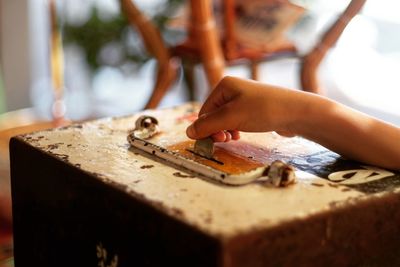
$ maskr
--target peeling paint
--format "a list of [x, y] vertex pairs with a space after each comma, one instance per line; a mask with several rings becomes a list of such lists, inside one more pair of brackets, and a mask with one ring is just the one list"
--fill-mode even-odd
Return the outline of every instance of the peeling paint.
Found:
[[[116, 118], [107, 118], [66, 127], [23, 135], [20, 138], [35, 147], [82, 171], [89, 173], [100, 182], [114, 187], [190, 225], [210, 234], [227, 237], [252, 229], [268, 228], [290, 221], [305, 218], [333, 210], [365, 200], [369, 195], [345, 185], [342, 185], [303, 171], [297, 170], [298, 184], [283, 189], [265, 186], [261, 183], [255, 183], [244, 186], [226, 186], [186, 173], [184, 169], [130, 149], [126, 137], [128, 131], [133, 128], [135, 121], [141, 114]], [[274, 133], [255, 134], [242, 134], [241, 141], [257, 146], [261, 149], [250, 156], [265, 155], [265, 160], [275, 160], [283, 157], [306, 167], [305, 155], [314, 154], [316, 158], [321, 148], [300, 138], [283, 138]], [[187, 140], [184, 130], [190, 122], [182, 119], [178, 124], [176, 118], [198, 111], [199, 105], [189, 104], [166, 110], [150, 110], [145, 113], [157, 118], [161, 129], [175, 135], [175, 142], [181, 142]], [[382, 192], [373, 196], [378, 198], [387, 192]], [[327, 228], [327, 238], [333, 230]], [[392, 188], [391, 193], [399, 191]], [[313, 164], [321, 164], [313, 160]]]

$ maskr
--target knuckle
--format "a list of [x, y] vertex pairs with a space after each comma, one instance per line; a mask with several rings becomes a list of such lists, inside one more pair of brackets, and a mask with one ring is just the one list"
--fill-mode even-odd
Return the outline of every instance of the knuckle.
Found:
[[231, 81], [235, 78], [231, 76], [225, 76], [225, 78], [224, 76], [218, 84], [217, 87], [223, 88], [228, 87], [229, 87], [229, 85], [233, 82]]
[[201, 119], [200, 119], [196, 121], [192, 124], [192, 132], [196, 137], [200, 136], [200, 128], [201, 128], [199, 124], [201, 124]]

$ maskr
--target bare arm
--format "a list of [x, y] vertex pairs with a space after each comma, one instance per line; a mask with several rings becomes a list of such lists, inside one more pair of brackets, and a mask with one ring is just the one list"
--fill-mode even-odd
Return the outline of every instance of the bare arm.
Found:
[[[199, 119], [188, 128], [187, 133], [190, 138], [197, 139], [212, 135], [215, 141], [227, 141], [239, 138], [238, 131], [259, 132], [274, 131], [287, 136], [298, 135], [318, 143], [336, 152], [349, 158], [370, 164], [392, 169], [400, 170], [400, 128], [368, 116], [336, 102], [314, 94], [286, 89], [232, 77], [227, 77], [222, 80], [211, 94], [202, 107]], [[228, 129], [228, 133], [222, 132]]]
[[377, 119], [325, 98], [315, 96], [311, 101], [313, 104], [305, 108], [305, 116], [298, 121], [292, 124], [294, 133], [316, 142], [348, 158], [375, 165], [387, 168], [400, 170], [400, 128]]

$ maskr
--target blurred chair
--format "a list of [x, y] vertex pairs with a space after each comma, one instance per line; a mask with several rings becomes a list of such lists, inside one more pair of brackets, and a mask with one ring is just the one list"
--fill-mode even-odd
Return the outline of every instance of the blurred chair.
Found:
[[302, 57], [301, 62], [300, 79], [301, 77], [301, 86], [303, 90], [315, 93], [321, 93], [321, 89], [318, 82], [317, 74], [318, 68], [320, 64], [324, 58], [329, 49], [332, 48], [340, 37], [346, 27], [349, 23], [360, 11], [365, 4], [366, 0], [351, 0], [347, 7], [332, 25], [331, 27], [326, 30], [319, 41], [309, 53]]
[[299, 57], [301, 62], [300, 76], [302, 89], [309, 92], [320, 93], [317, 76], [318, 67], [326, 54], [339, 38], [345, 28], [351, 20], [362, 8], [367, 0], [352, 0], [347, 7], [310, 52], [304, 56], [298, 55], [295, 45], [286, 40], [282, 39], [278, 42], [262, 50], [242, 46], [238, 40], [234, 27], [235, 19], [235, 0], [222, 0], [224, 34], [219, 36], [213, 12], [212, 0], [190, 0], [190, 15], [187, 29], [188, 35], [184, 42], [173, 47], [168, 47], [163, 40], [159, 31], [149, 18], [140, 11], [131, 0], [120, 0], [122, 9], [129, 21], [130, 25], [138, 30], [149, 53], [153, 55], [158, 64], [156, 79], [151, 96], [144, 108], [156, 108], [176, 77], [179, 64], [183, 65], [184, 75], [187, 82], [191, 97], [193, 99], [193, 66], [199, 62], [203, 65], [210, 88], [214, 87], [223, 76], [225, 66], [234, 64], [247, 63], [251, 70], [251, 78], [258, 79], [258, 62], [284, 57]]

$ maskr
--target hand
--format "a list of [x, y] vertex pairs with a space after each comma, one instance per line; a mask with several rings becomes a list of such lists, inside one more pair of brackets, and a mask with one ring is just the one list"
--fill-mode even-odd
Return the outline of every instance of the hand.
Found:
[[193, 139], [199, 139], [211, 136], [216, 141], [226, 141], [239, 138], [239, 131], [256, 132], [262, 132], [275, 131], [282, 135], [289, 136], [298, 135], [313, 141], [348, 158], [390, 169], [400, 170], [400, 128], [368, 116], [327, 98], [314, 94], [271, 86], [248, 80], [230, 77], [225, 77], [212, 92], [200, 110], [199, 117], [194, 123], [187, 128], [187, 136]]
[[293, 136], [294, 134], [290, 129], [290, 124], [294, 122], [299, 115], [298, 110], [299, 103], [303, 101], [302, 92], [270, 86], [249, 80], [231, 77], [225, 77], [212, 92], [202, 107], [199, 113], [199, 117], [193, 124], [188, 127], [187, 132], [188, 137], [195, 139], [199, 139], [211, 136], [215, 141], [220, 142], [240, 139], [239, 131], [258, 132], [276, 131], [281, 134], [287, 136]]

